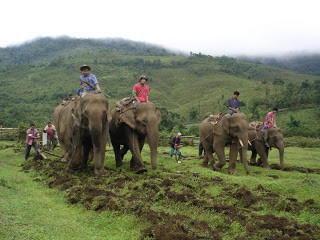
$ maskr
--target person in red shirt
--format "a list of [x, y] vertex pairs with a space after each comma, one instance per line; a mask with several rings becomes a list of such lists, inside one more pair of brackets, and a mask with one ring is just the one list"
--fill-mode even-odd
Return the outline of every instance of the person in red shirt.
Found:
[[149, 90], [148, 86], [146, 84], [147, 78], [145, 76], [141, 76], [139, 82], [140, 83], [135, 84], [133, 88], [133, 92], [132, 93], [133, 97], [138, 104], [145, 102], [149, 102], [148, 98]]
[[39, 139], [40, 138], [38, 130], [35, 128], [35, 124], [31, 123], [29, 128], [26, 133], [26, 143], [25, 160], [29, 159], [28, 158], [30, 153], [31, 147], [34, 147], [35, 151], [35, 154], [38, 155], [38, 150], [37, 139]]
[[43, 132], [46, 133], [47, 133], [47, 144], [49, 148], [49, 152], [51, 152], [51, 147], [52, 145], [52, 150], [54, 150], [54, 147], [55, 149], [57, 143], [56, 142], [56, 129], [54, 125], [51, 124], [53, 123], [49, 121], [47, 126], [44, 128]]

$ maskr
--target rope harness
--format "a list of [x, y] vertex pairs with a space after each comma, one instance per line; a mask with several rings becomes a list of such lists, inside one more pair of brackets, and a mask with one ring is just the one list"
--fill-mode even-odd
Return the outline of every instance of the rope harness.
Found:
[[256, 135], [254, 139], [248, 141], [251, 143], [255, 141], [256, 140], [257, 140], [264, 143], [266, 141], [262, 138], [259, 138], [258, 133], [258, 131], [260, 131], [262, 127], [262, 124], [264, 123], [256, 121], [251, 123], [250, 122], [249, 129], [249, 130], [253, 130], [255, 131], [255, 135]]

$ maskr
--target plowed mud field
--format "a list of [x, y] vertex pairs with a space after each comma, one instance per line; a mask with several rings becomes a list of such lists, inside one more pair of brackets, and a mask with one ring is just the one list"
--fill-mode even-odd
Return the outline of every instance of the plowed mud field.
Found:
[[[143, 219], [146, 223], [142, 231], [142, 239], [278, 239], [320, 239], [320, 226], [299, 222], [299, 216], [304, 213], [320, 214], [320, 207], [316, 200], [312, 198], [301, 201], [287, 195], [283, 195], [279, 192], [272, 192], [262, 183], [253, 188], [242, 183], [231, 182], [226, 178], [204, 173], [185, 170], [177, 171], [170, 169], [163, 164], [159, 164], [159, 169], [155, 171], [149, 170], [146, 174], [136, 175], [127, 168], [112, 168], [106, 167], [107, 174], [99, 178], [95, 178], [92, 163], [86, 171], [76, 172], [67, 169], [67, 165], [52, 156], [52, 159], [43, 160], [39, 159], [30, 159], [22, 165], [23, 171], [28, 172], [32, 169], [38, 172], [38, 176], [33, 180], [45, 183], [50, 188], [56, 188], [65, 193], [68, 203], [81, 205], [85, 208], [99, 212], [104, 211], [114, 211], [133, 214]], [[285, 171], [308, 172], [319, 175], [320, 169], [310, 169], [287, 167]], [[275, 180], [280, 177], [273, 173], [268, 176]], [[259, 177], [259, 171], [253, 171], [252, 175]], [[272, 169], [277, 169], [278, 165], [271, 165]], [[200, 165], [202, 160], [198, 160]]]

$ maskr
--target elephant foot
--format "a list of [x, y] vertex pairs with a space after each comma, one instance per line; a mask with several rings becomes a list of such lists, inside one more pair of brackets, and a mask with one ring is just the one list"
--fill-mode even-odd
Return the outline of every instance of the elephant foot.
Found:
[[237, 174], [237, 170], [235, 169], [228, 169], [228, 173], [234, 175], [232, 174]]
[[208, 167], [208, 162], [202, 162], [201, 166], [204, 167], [208, 168], [206, 167]]
[[147, 172], [147, 169], [144, 167], [139, 167], [141, 168], [136, 168], [136, 173], [139, 174], [144, 174], [142, 173]]
[[255, 165], [259, 166], [262, 165], [262, 161], [261, 158], [258, 158], [257, 164]]
[[220, 166], [219, 168], [217, 164], [213, 164], [212, 167], [214, 171], [220, 171], [221, 170]]
[[94, 172], [95, 170], [95, 175], [98, 177], [105, 175], [107, 172], [103, 169], [95, 169]]
[[136, 168], [136, 164], [135, 163], [131, 163], [130, 161], [130, 167], [131, 169], [135, 169]]
[[264, 165], [263, 168], [270, 169], [270, 166], [268, 165]]

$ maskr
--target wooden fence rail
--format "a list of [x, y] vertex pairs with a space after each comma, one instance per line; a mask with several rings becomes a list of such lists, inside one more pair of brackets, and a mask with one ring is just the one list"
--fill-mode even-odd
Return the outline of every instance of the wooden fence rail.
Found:
[[6, 128], [0, 127], [0, 140], [18, 140], [19, 138], [19, 129], [17, 128]]

